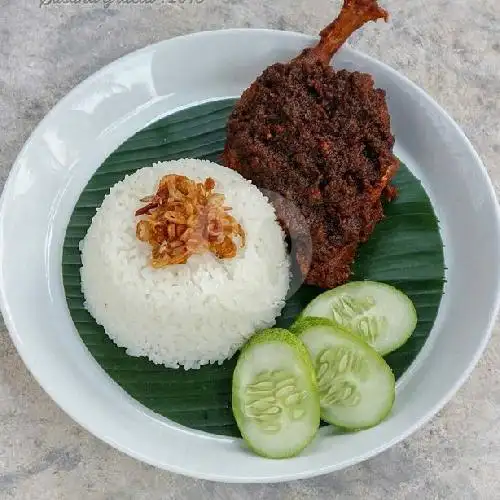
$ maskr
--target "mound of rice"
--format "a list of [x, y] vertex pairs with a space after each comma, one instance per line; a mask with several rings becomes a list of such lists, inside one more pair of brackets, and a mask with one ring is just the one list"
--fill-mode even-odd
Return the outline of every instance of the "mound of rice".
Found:
[[[264, 195], [252, 184], [234, 171], [207, 161], [190, 159], [160, 163], [139, 170], [113, 186], [93, 218], [92, 223], [80, 246], [82, 258], [81, 279], [86, 308], [116, 344], [125, 348], [130, 356], [146, 356], [155, 363], [174, 368], [192, 369], [208, 363], [221, 362], [232, 356], [255, 331], [273, 325], [283, 306], [289, 283], [289, 264], [283, 232], [277, 222], [274, 210]], [[211, 176], [216, 182], [215, 191], [226, 195], [226, 204], [232, 207], [232, 215], [242, 224], [247, 236], [246, 246], [232, 259], [219, 260], [210, 253], [192, 256], [186, 264], [154, 269], [148, 264], [151, 247], [136, 238], [136, 210], [145, 204], [139, 200], [155, 192], [160, 178], [167, 173], [182, 174], [200, 182]]]

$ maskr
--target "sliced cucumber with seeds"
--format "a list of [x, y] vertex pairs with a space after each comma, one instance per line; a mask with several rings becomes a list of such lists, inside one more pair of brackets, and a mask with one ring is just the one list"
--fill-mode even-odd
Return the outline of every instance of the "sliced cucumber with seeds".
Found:
[[385, 355], [403, 345], [413, 333], [417, 323], [417, 313], [412, 301], [401, 291], [387, 284], [370, 281], [358, 281], [348, 283], [323, 293], [313, 300], [301, 314], [301, 318], [310, 317], [323, 317], [331, 320], [344, 329], [358, 336], [374, 348], [380, 355]]
[[302, 342], [289, 331], [275, 328], [262, 331], [254, 335], [242, 350], [233, 375], [232, 392], [232, 408], [239, 429], [248, 446], [259, 455], [269, 458], [287, 458], [297, 455], [312, 441], [319, 427], [320, 421], [320, 412], [319, 397], [313, 366], [307, 350]]
[[354, 430], [369, 428], [381, 422], [391, 411], [395, 397], [395, 376], [383, 358], [371, 347], [357, 337], [339, 328], [330, 320], [319, 318], [309, 318], [298, 321], [291, 329], [306, 345], [314, 364], [320, 397], [321, 417], [327, 422], [343, 428]]

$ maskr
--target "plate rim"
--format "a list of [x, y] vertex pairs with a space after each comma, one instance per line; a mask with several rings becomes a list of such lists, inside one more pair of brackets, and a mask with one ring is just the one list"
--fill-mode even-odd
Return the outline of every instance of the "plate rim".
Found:
[[[482, 337], [467, 369], [437, 404], [403, 433], [383, 445], [344, 463], [339, 463], [313, 470], [305, 469], [302, 473], [283, 474], [274, 478], [228, 477], [221, 473], [218, 478], [214, 473], [206, 475], [199, 473], [194, 474], [190, 471], [170, 464], [167, 470], [192, 477], [235, 483], [278, 482], [311, 477], [331, 472], [365, 460], [376, 455], [408, 437], [434, 417], [451, 399], [472, 374], [490, 339], [500, 307], [500, 283], [498, 283], [494, 303], [491, 309], [487, 328]], [[252, 32], [256, 34], [265, 32], [277, 36], [298, 37], [307, 42], [313, 42], [319, 38], [298, 32], [270, 29], [233, 28], [228, 29], [200, 31], [160, 41], [128, 53], [104, 66], [84, 79], [59, 100], [31, 132], [17, 156], [10, 171], [0, 198], [0, 219], [3, 220], [8, 195], [12, 188], [12, 184], [21, 167], [20, 159], [42, 127], [64, 106], [66, 100], [101, 76], [105, 72], [111, 71], [126, 59], [152, 50], [157, 47], [168, 44], [173, 41], [211, 36]], [[458, 135], [475, 161], [471, 168], [478, 167], [486, 186], [485, 194], [494, 205], [497, 225], [495, 236], [500, 242], [500, 206], [491, 179], [484, 164], [468, 137], [447, 111], [440, 106], [435, 99], [401, 73], [379, 60], [347, 46], [343, 49], [348, 53], [355, 53], [357, 57], [375, 63], [407, 84], [421, 97], [437, 110]], [[0, 308], [9, 334], [23, 362], [38, 383], [57, 405], [76, 422], [101, 440], [122, 452], [139, 460], [161, 468], [165, 468], [141, 455], [117, 443], [95, 430], [95, 426], [84, 422], [53, 395], [57, 391], [43, 382], [43, 375], [40, 370], [36, 371], [25, 360], [26, 350], [17, 331], [14, 320], [9, 311], [9, 299], [5, 294], [4, 287], [0, 288]], [[4, 247], [3, 228], [0, 233], [0, 248]], [[3, 267], [0, 263], [0, 283], [4, 282]]]

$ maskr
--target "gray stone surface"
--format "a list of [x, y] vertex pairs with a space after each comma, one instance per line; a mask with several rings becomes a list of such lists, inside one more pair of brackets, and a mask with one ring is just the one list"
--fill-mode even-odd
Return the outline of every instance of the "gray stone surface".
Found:
[[[23, 365], [3, 327], [0, 336], [0, 498], [25, 500], [88, 499], [116, 500], [165, 499], [333, 499], [500, 499], [500, 389], [498, 325], [493, 340], [470, 380], [438, 416], [410, 439], [366, 463], [321, 478], [280, 485], [225, 485], [193, 480], [159, 471], [128, 458], [99, 441], [75, 424], [45, 395]], [[105, 9], [103, 0], [92, 5], [39, 5], [39, 0], [0, 0], [0, 178], [2, 185], [21, 146], [46, 112], [78, 82], [114, 59], [152, 42], [189, 32], [227, 27], [269, 27], [315, 33], [337, 12], [338, 0], [206, 0], [198, 5], [171, 4], [158, 0], [151, 5], [119, 5], [116, 0]], [[370, 26], [352, 38], [352, 45], [390, 64], [430, 93], [459, 122], [482, 156], [496, 185], [500, 188], [500, 135], [497, 127], [500, 114], [500, 3], [496, 0], [415, 0], [409, 1], [383, 0], [394, 17], [390, 26]]]

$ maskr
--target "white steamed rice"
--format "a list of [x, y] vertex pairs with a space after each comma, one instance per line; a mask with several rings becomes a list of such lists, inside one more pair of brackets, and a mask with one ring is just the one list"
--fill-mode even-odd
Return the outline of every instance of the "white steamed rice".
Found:
[[[283, 233], [276, 219], [274, 209], [260, 191], [236, 172], [208, 161], [185, 159], [161, 163], [139, 170], [113, 186], [95, 215], [87, 234], [80, 244], [82, 259], [81, 276], [86, 308], [116, 344], [125, 348], [130, 356], [146, 356], [155, 363], [175, 368], [182, 366], [186, 369], [197, 368], [208, 363], [221, 362], [232, 356], [255, 331], [273, 325], [283, 306], [289, 283], [289, 265]], [[191, 257], [186, 264], [154, 269], [148, 264], [150, 245], [137, 240], [135, 233], [136, 223], [135, 211], [144, 204], [140, 199], [155, 192], [160, 177], [168, 173], [182, 174], [200, 182], [211, 176], [216, 182], [215, 191], [224, 193], [234, 216], [242, 225], [247, 235], [246, 245], [234, 259], [220, 260], [210, 254]]]

